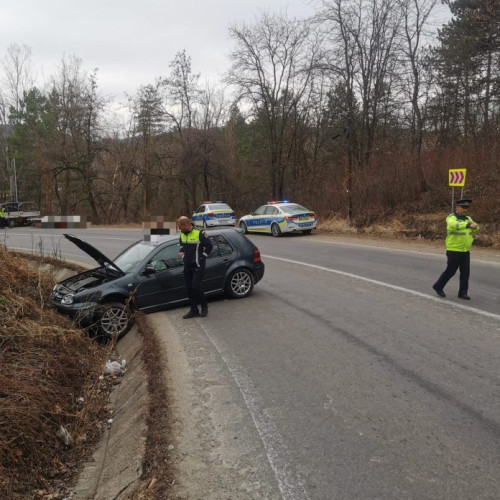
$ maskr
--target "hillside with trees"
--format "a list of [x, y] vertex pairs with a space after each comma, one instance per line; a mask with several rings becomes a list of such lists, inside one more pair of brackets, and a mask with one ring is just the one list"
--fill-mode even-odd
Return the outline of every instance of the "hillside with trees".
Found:
[[500, 170], [500, 3], [493, 0], [446, 0], [453, 18], [436, 31], [431, 24], [437, 0], [319, 0], [312, 19], [291, 19], [282, 14], [264, 13], [252, 23], [230, 26], [230, 68], [219, 86], [201, 84], [203, 77], [192, 68], [190, 55], [179, 51], [163, 77], [142, 86], [128, 101], [127, 123], [112, 122], [108, 99], [99, 93], [98, 72], [86, 72], [79, 58], [63, 58], [58, 73], [42, 86], [31, 77], [31, 50], [13, 44], [3, 59], [0, 93], [0, 200], [11, 198], [14, 164], [20, 199], [37, 201], [43, 214], [87, 214], [94, 224], [139, 222], [152, 215], [164, 215], [172, 219], [181, 214], [189, 214], [205, 199], [224, 199], [240, 216], [270, 199], [291, 199], [315, 210], [322, 220], [337, 216], [360, 228], [398, 214], [446, 212], [450, 207], [449, 168], [467, 168], [466, 195], [474, 199], [474, 216], [497, 231], [500, 215], [496, 207]]

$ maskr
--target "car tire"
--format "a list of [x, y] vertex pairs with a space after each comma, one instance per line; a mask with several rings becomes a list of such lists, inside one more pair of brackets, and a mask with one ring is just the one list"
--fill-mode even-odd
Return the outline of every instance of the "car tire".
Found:
[[100, 339], [106, 341], [113, 339], [118, 340], [124, 336], [129, 330], [133, 323], [132, 315], [129, 307], [122, 303], [118, 302], [109, 302], [100, 306], [97, 319], [97, 334]]
[[277, 223], [273, 223], [271, 226], [271, 233], [273, 237], [277, 237], [281, 236], [281, 230], [278, 224]]
[[242, 229], [245, 235], [248, 231], [247, 226], [245, 222], [244, 221], [240, 221], [239, 225], [240, 229]]
[[304, 230], [301, 232], [305, 235], [307, 235], [311, 234], [312, 230], [313, 229], [306, 229], [308, 230]]
[[235, 298], [243, 298], [249, 296], [252, 292], [254, 285], [254, 278], [252, 273], [248, 269], [240, 268], [232, 272], [226, 284], [226, 292], [230, 297]]

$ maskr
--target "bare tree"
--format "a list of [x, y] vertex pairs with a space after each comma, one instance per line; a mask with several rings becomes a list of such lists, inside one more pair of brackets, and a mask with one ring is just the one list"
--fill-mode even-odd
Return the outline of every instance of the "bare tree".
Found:
[[2, 114], [4, 121], [9, 112], [8, 108], [12, 108], [16, 113], [19, 113], [19, 107], [23, 99], [24, 93], [33, 87], [34, 83], [34, 78], [31, 57], [31, 48], [25, 45], [21, 46], [14, 44], [7, 47], [7, 53], [1, 61], [1, 66], [3, 70], [3, 77], [1, 81], [0, 92], [1, 100], [5, 109]]
[[263, 14], [259, 20], [252, 26], [243, 25], [230, 28], [230, 34], [236, 45], [230, 55], [232, 65], [226, 80], [236, 87], [240, 100], [251, 105], [254, 119], [262, 117], [268, 142], [269, 152], [270, 191], [272, 197], [283, 197], [284, 187], [283, 183], [286, 166], [285, 153], [286, 128], [291, 124], [291, 116], [298, 111], [300, 103], [308, 89], [316, 63], [318, 47], [310, 36], [310, 27], [308, 23], [296, 20], [291, 20], [282, 15], [274, 14]]
[[397, 0], [403, 15], [403, 25], [401, 49], [409, 66], [409, 70], [406, 74], [408, 85], [408, 93], [412, 108], [411, 122], [412, 140], [412, 146], [415, 150], [416, 158], [416, 173], [420, 181], [420, 191], [427, 191], [428, 187], [422, 168], [422, 146], [424, 123], [421, 106], [426, 93], [422, 93], [422, 75], [424, 68], [423, 60], [425, 55], [422, 45], [426, 27], [437, 0]]
[[101, 139], [103, 134], [100, 123], [101, 115], [105, 106], [105, 99], [98, 94], [96, 72], [88, 76], [82, 69], [80, 59], [73, 57], [68, 60], [63, 59], [60, 67], [59, 74], [53, 78], [50, 102], [57, 122], [58, 138], [53, 142], [51, 163], [53, 166], [50, 171], [53, 176], [55, 187], [54, 193], [59, 202], [60, 210], [67, 214], [79, 208], [89, 207], [94, 224], [100, 221], [98, 203], [99, 194], [96, 188], [96, 182], [98, 178], [97, 159], [106, 149]]
[[377, 134], [380, 130], [381, 119], [390, 97], [392, 80], [397, 67], [397, 37], [401, 24], [401, 15], [394, 0], [321, 0], [321, 7], [315, 18], [324, 35], [324, 57], [321, 66], [332, 75], [332, 79], [344, 86], [345, 104], [345, 130], [343, 136], [345, 141], [346, 157], [346, 171], [344, 185], [347, 201], [347, 217], [351, 220], [353, 208], [353, 176], [356, 169], [368, 165], [375, 146]]
[[[9, 179], [13, 174], [9, 166], [9, 157], [7, 151], [7, 137], [10, 129], [9, 125], [10, 115], [19, 116], [20, 107], [25, 94], [34, 84], [33, 70], [31, 59], [31, 48], [25, 45], [21, 46], [14, 44], [8, 46], [6, 54], [0, 62], [0, 66], [2, 70], [2, 77], [0, 80], [0, 146], [2, 150], [1, 156], [3, 160], [2, 170], [2, 179], [4, 186], [9, 184]], [[14, 123], [10, 123], [12, 127]]]

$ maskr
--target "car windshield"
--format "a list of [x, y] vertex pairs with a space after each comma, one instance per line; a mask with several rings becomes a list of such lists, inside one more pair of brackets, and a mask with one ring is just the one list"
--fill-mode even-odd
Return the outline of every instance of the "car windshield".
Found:
[[302, 206], [297, 204], [288, 204], [286, 205], [282, 205], [281, 208], [284, 212], [291, 214], [297, 214], [305, 212], [309, 212], [311, 211]]
[[213, 204], [209, 205], [209, 210], [227, 210], [231, 211], [231, 209], [229, 206], [229, 205], [221, 203], [222, 204]]
[[114, 262], [123, 272], [127, 273], [135, 269], [153, 249], [151, 243], [144, 241], [140, 241], [128, 248], [115, 259]]

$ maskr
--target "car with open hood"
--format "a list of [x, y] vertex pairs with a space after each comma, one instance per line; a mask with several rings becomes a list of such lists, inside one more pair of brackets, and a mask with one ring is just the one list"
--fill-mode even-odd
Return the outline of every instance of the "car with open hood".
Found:
[[[112, 261], [92, 245], [71, 234], [63, 235], [99, 263], [99, 267], [82, 272], [55, 285], [50, 297], [51, 304], [60, 312], [69, 316], [84, 327], [88, 327], [101, 338], [121, 338], [132, 326], [135, 311], [152, 312], [188, 303], [184, 279], [183, 261], [179, 256], [179, 235], [163, 235], [155, 241], [151, 238], [138, 241], [127, 248]], [[244, 298], [251, 294], [255, 285], [264, 276], [264, 267], [259, 250], [243, 233], [239, 228], [213, 229], [208, 235], [214, 247], [207, 259], [203, 287], [207, 296], [225, 294], [233, 298]]]

